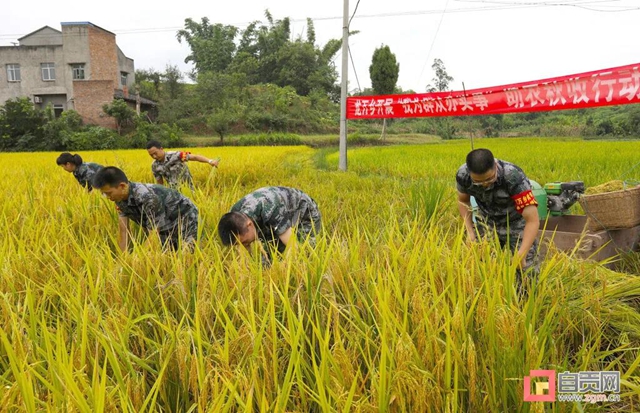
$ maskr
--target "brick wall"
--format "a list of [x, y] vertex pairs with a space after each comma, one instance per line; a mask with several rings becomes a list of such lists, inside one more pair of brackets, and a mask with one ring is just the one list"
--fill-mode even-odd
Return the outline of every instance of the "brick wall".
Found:
[[113, 85], [119, 85], [118, 68], [117, 47], [114, 35], [89, 25], [88, 30], [89, 47], [91, 63], [91, 72], [89, 78], [92, 80], [110, 80], [114, 82]]
[[75, 109], [82, 117], [85, 124], [92, 124], [115, 129], [116, 125], [114, 118], [107, 116], [102, 110], [102, 106], [106, 103], [112, 103], [114, 94], [114, 85], [113, 80], [87, 80], [83, 81], [73, 81], [75, 103], [74, 104]]
[[118, 65], [115, 35], [93, 26], [87, 26], [88, 42], [90, 61], [90, 72], [86, 81], [73, 81], [75, 108], [82, 117], [86, 124], [92, 124], [112, 128], [117, 127], [114, 119], [106, 115], [102, 110], [103, 104], [109, 104], [113, 101], [114, 89], [118, 84], [119, 80], [117, 75]]

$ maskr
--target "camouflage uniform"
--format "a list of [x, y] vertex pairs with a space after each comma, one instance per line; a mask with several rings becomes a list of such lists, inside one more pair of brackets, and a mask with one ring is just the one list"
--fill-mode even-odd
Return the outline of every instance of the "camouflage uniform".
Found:
[[[517, 212], [516, 203], [512, 197], [519, 195], [531, 189], [531, 184], [520, 167], [505, 161], [496, 160], [498, 169], [496, 182], [488, 188], [473, 184], [466, 163], [459, 168], [456, 176], [457, 188], [459, 192], [473, 196], [477, 203], [480, 215], [476, 220], [476, 229], [481, 237], [495, 230], [499, 239], [500, 244], [503, 248], [507, 247], [514, 252], [518, 250], [518, 245], [526, 223], [521, 213]], [[537, 255], [538, 245], [538, 240], [536, 239], [526, 256], [523, 272], [532, 269], [537, 273], [539, 264]]]
[[193, 180], [186, 162], [190, 159], [190, 152], [165, 152], [165, 157], [163, 161], [155, 160], [152, 164], [152, 172], [155, 179], [159, 180], [161, 177], [166, 185], [172, 188], [177, 188], [182, 183], [186, 183], [193, 191]]
[[77, 167], [73, 173], [73, 175], [80, 184], [82, 186], [86, 188], [90, 191], [92, 190], [92, 181], [94, 176], [102, 167], [101, 165], [94, 163], [83, 163]]
[[231, 212], [240, 212], [245, 214], [254, 222], [259, 239], [282, 253], [286, 246], [280, 241], [279, 236], [286, 232], [289, 228], [295, 227], [298, 241], [303, 242], [308, 239], [311, 245], [315, 246], [315, 237], [321, 227], [321, 215], [317, 205], [313, 199], [303, 192], [294, 188], [272, 186], [261, 188], [247, 195], [240, 200], [231, 208]]
[[164, 246], [168, 245], [176, 249], [181, 237], [184, 243], [189, 243], [193, 247], [196, 241], [198, 232], [198, 209], [192, 201], [175, 190], [160, 185], [129, 182], [129, 195], [127, 199], [116, 204], [120, 216], [130, 219], [147, 230], [157, 230]]

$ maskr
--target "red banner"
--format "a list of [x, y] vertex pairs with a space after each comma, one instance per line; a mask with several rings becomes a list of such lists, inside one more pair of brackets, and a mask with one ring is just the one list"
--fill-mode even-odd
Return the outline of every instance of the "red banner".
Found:
[[602, 106], [640, 103], [640, 63], [608, 69], [535, 81], [472, 90], [415, 94], [348, 97], [347, 102], [347, 119], [399, 118], [484, 115], [525, 112], [575, 109]]

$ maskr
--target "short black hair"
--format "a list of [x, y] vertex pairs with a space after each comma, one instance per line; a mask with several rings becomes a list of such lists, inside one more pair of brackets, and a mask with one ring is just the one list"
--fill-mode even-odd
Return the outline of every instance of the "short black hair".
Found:
[[147, 150], [152, 148], [155, 147], [159, 149], [162, 149], [163, 147], [161, 143], [157, 140], [149, 140], [146, 145], [146, 148]]
[[121, 183], [129, 183], [128, 179], [123, 171], [116, 167], [109, 166], [103, 168], [98, 171], [94, 177], [92, 182], [92, 186], [97, 189], [101, 188], [107, 185], [114, 187], [118, 186]]
[[218, 233], [224, 246], [229, 246], [237, 243], [237, 237], [246, 233], [247, 229], [245, 224], [248, 218], [245, 214], [238, 212], [230, 212], [223, 215], [220, 220], [218, 226]]
[[81, 156], [77, 154], [73, 155], [69, 152], [65, 152], [60, 154], [56, 161], [57, 165], [63, 165], [67, 163], [71, 163], [77, 166], [80, 166], [83, 162]]
[[477, 174], [483, 174], [493, 168], [495, 164], [495, 159], [491, 151], [487, 149], [475, 149], [468, 153], [466, 159], [466, 163], [468, 168], [470, 172]]

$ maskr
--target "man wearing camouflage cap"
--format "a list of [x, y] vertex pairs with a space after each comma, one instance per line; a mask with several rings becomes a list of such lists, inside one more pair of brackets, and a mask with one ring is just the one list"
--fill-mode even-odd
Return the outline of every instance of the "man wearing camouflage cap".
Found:
[[[227, 246], [239, 243], [248, 248], [254, 241], [259, 240], [281, 253], [290, 242], [294, 227], [298, 241], [302, 242], [306, 240], [315, 247], [315, 237], [321, 227], [321, 215], [317, 205], [311, 197], [298, 189], [294, 188], [275, 186], [261, 188], [245, 196], [234, 205], [229, 212], [222, 217], [218, 225], [218, 231], [223, 244]], [[270, 256], [263, 256], [263, 263], [267, 266], [270, 262]]]
[[[458, 170], [456, 176], [459, 210], [471, 241], [475, 241], [478, 235], [482, 237], [495, 231], [502, 247], [514, 252], [514, 263], [519, 269], [517, 275], [518, 288], [521, 288], [521, 274], [531, 269], [535, 274], [537, 270], [537, 235], [539, 227], [538, 203], [533, 195], [530, 183], [522, 169], [511, 163], [496, 159], [488, 149], [475, 149], [467, 155], [466, 162]], [[470, 200], [471, 195], [476, 199], [480, 215], [475, 226], [473, 224]]]
[[157, 231], [163, 246], [177, 249], [181, 240], [183, 245], [191, 249], [195, 246], [198, 233], [198, 209], [191, 201], [176, 190], [159, 185], [129, 182], [124, 172], [115, 167], [105, 167], [96, 174], [93, 180], [93, 187], [97, 188], [108, 198], [115, 203], [119, 214], [119, 234], [118, 243], [120, 248], [123, 252], [128, 250], [129, 233], [128, 225], [130, 219], [148, 231]]
[[189, 161], [195, 161], [209, 164], [213, 167], [217, 167], [219, 162], [217, 159], [209, 159], [203, 156], [181, 151], [165, 151], [160, 142], [156, 140], [152, 140], [147, 143], [147, 151], [154, 160], [152, 164], [152, 172], [156, 182], [161, 185], [165, 184], [172, 188], [176, 188], [183, 183], [187, 184], [192, 191], [194, 189], [193, 180], [189, 169], [186, 163]]

